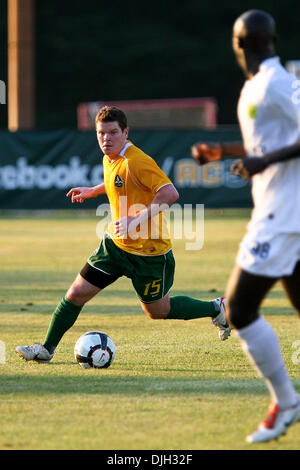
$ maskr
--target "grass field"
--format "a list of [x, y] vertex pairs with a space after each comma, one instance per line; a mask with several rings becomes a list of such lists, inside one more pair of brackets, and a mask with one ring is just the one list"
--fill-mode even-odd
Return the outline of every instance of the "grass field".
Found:
[[[121, 279], [101, 293], [86, 306], [72, 329], [67, 332], [59, 346], [51, 364], [24, 363], [15, 353], [16, 345], [43, 341], [52, 311], [97, 243], [96, 230], [97, 220], [94, 213], [72, 212], [51, 214], [2, 215], [0, 219], [0, 339], [6, 346], [5, 360], [0, 366], [0, 449], [99, 449], [130, 450], [279, 449], [300, 449], [300, 425], [293, 426], [285, 437], [268, 444], [250, 446], [245, 441], [246, 435], [254, 430], [266, 411], [269, 401], [267, 389], [242, 352], [235, 333], [228, 341], [221, 342], [208, 318], [189, 321], [151, 321], [141, 310], [129, 279]], [[212, 299], [222, 294], [249, 216], [249, 211], [205, 211], [205, 244], [201, 251], [185, 251], [182, 239], [174, 241], [174, 252], [177, 264], [172, 295], [184, 294], [203, 299]], [[292, 360], [294, 342], [300, 339], [300, 324], [278, 283], [264, 301], [262, 312], [275, 329], [280, 339], [285, 360], [296, 388], [300, 392], [300, 364]], [[117, 354], [112, 367], [104, 370], [84, 370], [74, 361], [73, 348], [76, 340], [83, 333], [93, 329], [102, 330], [111, 336], [117, 346]]]

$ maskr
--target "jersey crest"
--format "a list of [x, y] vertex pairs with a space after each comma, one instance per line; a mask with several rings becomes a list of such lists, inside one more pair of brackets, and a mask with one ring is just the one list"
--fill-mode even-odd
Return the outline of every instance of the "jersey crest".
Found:
[[117, 174], [115, 178], [114, 183], [116, 187], [121, 188], [123, 186], [123, 182], [121, 177]]

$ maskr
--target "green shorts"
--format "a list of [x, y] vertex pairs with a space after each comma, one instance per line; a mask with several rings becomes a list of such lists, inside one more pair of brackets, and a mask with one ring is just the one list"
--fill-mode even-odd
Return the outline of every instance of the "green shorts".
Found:
[[110, 237], [105, 236], [101, 242], [99, 247], [90, 257], [80, 273], [88, 282], [102, 289], [112, 283], [121, 276], [125, 276], [131, 279], [134, 288], [140, 300], [146, 303], [153, 302], [163, 298], [167, 294], [171, 288], [174, 280], [175, 262], [173, 255], [172, 250], [163, 255], [149, 256], [141, 256], [132, 254], [125, 251], [116, 246]]

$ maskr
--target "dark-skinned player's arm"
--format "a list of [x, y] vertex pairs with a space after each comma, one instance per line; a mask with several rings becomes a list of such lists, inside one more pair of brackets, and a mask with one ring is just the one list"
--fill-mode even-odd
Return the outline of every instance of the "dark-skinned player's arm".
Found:
[[263, 171], [269, 166], [275, 163], [283, 162], [292, 159], [300, 157], [300, 139], [295, 144], [285, 147], [281, 149], [270, 152], [261, 157], [247, 157], [242, 160], [239, 160], [233, 163], [231, 167], [231, 171], [233, 174], [242, 176], [245, 179], [250, 179], [254, 175]]
[[202, 142], [196, 142], [191, 148], [191, 154], [194, 159], [201, 165], [205, 164], [209, 162], [221, 160], [224, 157], [228, 156], [238, 158], [242, 158], [246, 157], [246, 153], [242, 142], [224, 142], [218, 143], [210, 142], [212, 143]]
[[98, 196], [102, 194], [106, 194], [105, 186], [103, 182], [101, 184], [91, 187], [79, 187], [71, 188], [67, 194], [66, 193], [67, 198], [71, 196], [72, 203], [78, 202], [79, 203], [83, 203], [85, 199], [93, 198]]

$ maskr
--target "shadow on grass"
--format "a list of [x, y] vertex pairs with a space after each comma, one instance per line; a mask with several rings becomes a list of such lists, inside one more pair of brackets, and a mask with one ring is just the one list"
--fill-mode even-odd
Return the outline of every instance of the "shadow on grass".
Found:
[[[139, 305], [134, 306], [130, 305], [126, 306], [127, 305], [90, 305], [85, 306], [84, 313], [88, 314], [111, 315], [138, 315], [142, 314], [144, 315]], [[31, 315], [36, 314], [40, 314], [45, 315], [50, 317], [57, 306], [53, 304], [38, 306], [31, 306], [29, 307], [23, 304], [6, 304], [2, 303], [0, 306], [0, 313], [10, 313], [19, 314], [19, 313]]]
[[[138, 299], [133, 298], [134, 302], [136, 299], [136, 305], [127, 305], [115, 304], [106, 305], [104, 302], [102, 305], [88, 304], [84, 307], [84, 314], [114, 315], [144, 315], [139, 304]], [[26, 314], [31, 315], [36, 314], [40, 314], [48, 316], [51, 316], [57, 304], [45, 304], [41, 305], [37, 304], [32, 306], [28, 306], [24, 303], [16, 304], [7, 304], [3, 302], [0, 305], [0, 313]], [[293, 317], [298, 318], [296, 311], [291, 307], [274, 306], [270, 307], [265, 306], [260, 309], [260, 314], [268, 316], [278, 316], [285, 315], [288, 317]], [[197, 296], [193, 297], [203, 300], [211, 300], [206, 296]]]
[[268, 393], [264, 381], [254, 378], [249, 379], [204, 377], [197, 379], [191, 375], [183, 378], [173, 377], [156, 377], [127, 375], [118, 377], [106, 376], [104, 371], [84, 370], [81, 376], [65, 376], [45, 377], [30, 375], [23, 377], [12, 375], [2, 375], [0, 379], [0, 400], [4, 400], [6, 395], [11, 395], [11, 399], [19, 397], [31, 399], [38, 396], [53, 395], [101, 395], [120, 396], [124, 395], [137, 397], [141, 395], [196, 395], [207, 394], [211, 395], [244, 394], [264, 395]]

